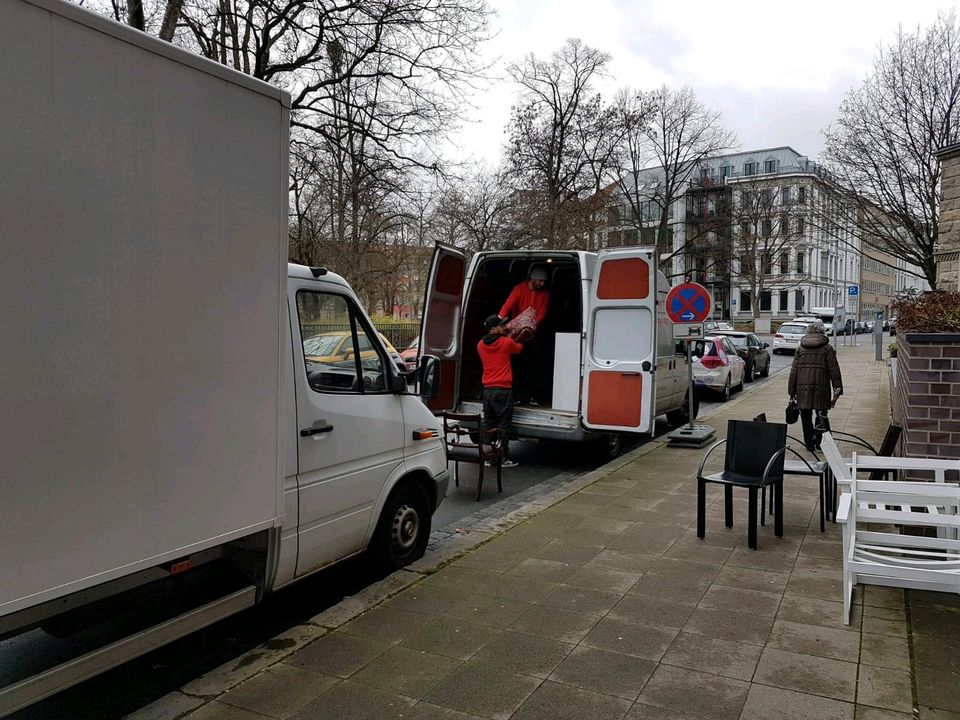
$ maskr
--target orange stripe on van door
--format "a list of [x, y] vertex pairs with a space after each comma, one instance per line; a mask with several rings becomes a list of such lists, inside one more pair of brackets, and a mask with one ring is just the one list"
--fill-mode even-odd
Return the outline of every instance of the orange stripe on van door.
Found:
[[639, 427], [641, 422], [642, 376], [638, 373], [624, 373], [612, 371], [590, 371], [588, 381], [588, 397], [587, 420], [589, 424], [634, 428]]
[[649, 293], [649, 264], [641, 258], [624, 258], [604, 261], [601, 266], [597, 289], [597, 297], [602, 300], [633, 299], [645, 299]]

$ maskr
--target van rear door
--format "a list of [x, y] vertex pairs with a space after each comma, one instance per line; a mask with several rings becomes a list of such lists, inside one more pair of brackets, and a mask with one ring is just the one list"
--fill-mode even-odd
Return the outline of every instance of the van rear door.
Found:
[[420, 347], [421, 355], [434, 355], [440, 360], [440, 386], [438, 396], [428, 402], [428, 407], [436, 413], [455, 409], [458, 399], [458, 387], [460, 360], [460, 341], [466, 260], [465, 254], [456, 248], [438, 244], [434, 251], [425, 297]]
[[599, 251], [589, 299], [587, 340], [584, 364], [583, 424], [591, 429], [641, 433], [653, 431], [655, 412], [656, 322], [656, 263], [653, 249], [632, 247]]

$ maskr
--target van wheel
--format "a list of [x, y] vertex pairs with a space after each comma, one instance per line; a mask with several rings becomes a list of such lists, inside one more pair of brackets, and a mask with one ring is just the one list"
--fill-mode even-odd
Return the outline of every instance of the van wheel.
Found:
[[622, 438], [619, 434], [613, 433], [604, 435], [596, 444], [598, 458], [602, 461], [607, 461], [615, 459], [621, 454], [622, 448]]
[[380, 517], [371, 548], [371, 552], [377, 563], [383, 568], [390, 571], [399, 569], [415, 561], [423, 556], [428, 542], [431, 529], [431, 513], [427, 497], [423, 489], [415, 484], [406, 484], [395, 490], [388, 499]]
[[[689, 393], [685, 393], [683, 402], [680, 408], [666, 413], [667, 420], [673, 427], [679, 427], [686, 424], [691, 421], [689, 414]], [[694, 399], [694, 408], [693, 419], [695, 420], [699, 411], [699, 398], [695, 392]]]

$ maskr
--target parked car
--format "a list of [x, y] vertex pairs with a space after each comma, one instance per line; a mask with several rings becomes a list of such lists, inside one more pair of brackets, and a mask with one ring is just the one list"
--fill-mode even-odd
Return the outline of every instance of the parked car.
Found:
[[[349, 330], [338, 330], [323, 333], [306, 338], [303, 342], [304, 354], [307, 361], [314, 363], [321, 363], [329, 365], [347, 360], [353, 354], [352, 335]], [[378, 336], [391, 359], [401, 372], [407, 372], [407, 367], [400, 354], [383, 334], [378, 332]], [[359, 333], [358, 339], [361, 361], [377, 354], [365, 333]]]
[[762, 377], [768, 377], [770, 368], [770, 354], [767, 349], [770, 344], [762, 342], [758, 336], [753, 333], [736, 331], [727, 331], [719, 332], [715, 331], [714, 334], [729, 338], [735, 346], [739, 355], [745, 362], [744, 378], [746, 382], [752, 382], [756, 374]]
[[408, 372], [416, 370], [418, 361], [419, 351], [419, 344], [420, 340], [418, 336], [411, 342], [409, 346], [399, 353], [401, 358], [404, 362]]
[[703, 322], [704, 333], [711, 333], [715, 331], [733, 331], [735, 328], [729, 323], [725, 322], [709, 321], [710, 320]]
[[701, 340], [695, 341], [692, 349], [694, 382], [697, 387], [704, 388], [720, 394], [724, 401], [728, 400], [733, 389], [742, 390], [744, 379], [745, 365], [730, 337], [716, 336], [709, 336]]
[[896, 334], [897, 321], [897, 317], [892, 317], [889, 322], [889, 332], [890, 336], [895, 336]]
[[799, 346], [800, 341], [805, 333], [809, 323], [797, 320], [782, 324], [774, 335], [772, 349], [772, 354], [777, 354], [781, 352], [787, 352], [794, 353]]

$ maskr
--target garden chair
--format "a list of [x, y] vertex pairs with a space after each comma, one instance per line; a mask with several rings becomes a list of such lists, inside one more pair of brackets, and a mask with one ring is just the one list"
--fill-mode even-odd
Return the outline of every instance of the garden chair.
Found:
[[480, 500], [486, 463], [496, 467], [498, 491], [502, 493], [502, 469], [503, 451], [498, 429], [483, 430], [482, 416], [478, 414], [462, 414], [442, 412], [444, 437], [446, 444], [448, 461], [454, 461], [454, 476], [455, 486], [459, 488], [459, 463], [477, 464], [479, 467], [476, 500]]

